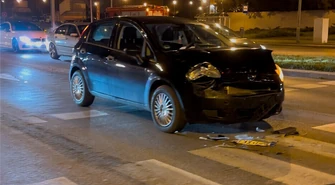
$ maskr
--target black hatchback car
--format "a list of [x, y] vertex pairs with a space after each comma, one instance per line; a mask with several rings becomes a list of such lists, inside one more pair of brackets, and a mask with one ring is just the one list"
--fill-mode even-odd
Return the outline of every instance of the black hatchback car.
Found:
[[208, 25], [184, 19], [171, 17], [116, 17], [98, 21], [90, 24], [84, 31], [79, 42], [75, 46], [69, 74], [71, 91], [74, 102], [81, 106], [89, 106], [93, 103], [95, 96], [103, 97], [143, 108], [151, 112], [154, 123], [161, 131], [171, 133], [183, 129], [186, 123], [217, 122], [230, 123], [258, 121], [281, 112], [284, 97], [283, 74], [279, 66], [275, 64], [270, 50], [235, 46], [229, 39], [211, 29]]

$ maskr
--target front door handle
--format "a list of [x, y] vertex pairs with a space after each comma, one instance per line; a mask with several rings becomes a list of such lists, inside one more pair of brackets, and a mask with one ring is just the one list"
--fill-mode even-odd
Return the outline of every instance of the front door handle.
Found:
[[112, 61], [116, 58], [112, 56], [108, 56], [107, 55], [106, 60], [111, 61]]

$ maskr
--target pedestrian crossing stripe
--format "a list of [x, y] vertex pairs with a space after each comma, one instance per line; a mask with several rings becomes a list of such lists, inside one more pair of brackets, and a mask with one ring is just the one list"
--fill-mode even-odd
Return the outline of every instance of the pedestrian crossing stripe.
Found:
[[283, 161], [248, 151], [239, 149], [231, 148], [224, 148], [216, 146], [217, 147], [212, 147], [188, 151], [195, 155], [209, 159], [220, 163], [224, 165], [227, 165], [238, 168], [247, 172], [257, 175], [279, 182], [292, 185], [315, 185], [328, 184], [335, 183], [335, 176], [333, 175], [322, 172], [302, 166]]
[[332, 124], [320, 125], [322, 126], [311, 127], [314, 129], [316, 129], [328, 132], [335, 133], [335, 123], [330, 123]]
[[67, 113], [52, 114], [49, 116], [55, 117], [59, 119], [66, 120], [80, 119], [87, 118], [103, 116], [105, 116], [109, 114], [101, 111], [95, 110], [89, 110], [87, 111], [83, 111]]
[[150, 160], [140, 161], [135, 163], [131, 163], [120, 166], [115, 169], [115, 170], [133, 178], [146, 184], [174, 185], [190, 185], [188, 184], [197, 185], [220, 185], [220, 184], [197, 175], [186, 171], [176, 167], [170, 165], [154, 159], [148, 159]]
[[318, 84], [329, 85], [334, 85], [335, 87], [335, 81], [324, 81], [326, 82], [321, 82]]
[[308, 138], [303, 137], [299, 136], [294, 136], [280, 137], [278, 140], [278, 135], [270, 135], [265, 137], [267, 141], [268, 140], [274, 140], [272, 141], [279, 140], [278, 145], [288, 147], [292, 146], [296, 149], [307, 152], [335, 159], [335, 144], [333, 144]]
[[31, 184], [32, 185], [77, 185], [77, 184], [71, 181], [65, 177], [60, 177], [58, 178], [52, 179], [37, 183]]
[[320, 88], [327, 87], [327, 85], [317, 84], [300, 84], [291, 86], [289, 87], [294, 88], [309, 89]]

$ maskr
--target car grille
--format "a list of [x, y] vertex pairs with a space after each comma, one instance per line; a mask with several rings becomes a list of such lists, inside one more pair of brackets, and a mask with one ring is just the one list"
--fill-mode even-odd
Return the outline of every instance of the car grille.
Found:
[[34, 38], [30, 40], [32, 41], [30, 42], [45, 42], [45, 38]]

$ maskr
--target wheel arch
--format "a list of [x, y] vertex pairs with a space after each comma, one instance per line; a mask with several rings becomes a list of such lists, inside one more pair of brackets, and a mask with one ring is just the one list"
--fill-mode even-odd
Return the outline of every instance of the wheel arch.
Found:
[[184, 104], [180, 94], [173, 84], [171, 83], [167, 80], [159, 78], [155, 78], [157, 79], [151, 81], [151, 84], [148, 89], [145, 95], [146, 103], [148, 111], [149, 109], [150, 111], [151, 103], [151, 99], [154, 92], [157, 88], [163, 85], [166, 85], [172, 88], [172, 89], [175, 93], [181, 105], [180, 105], [183, 111], [184, 111]]

